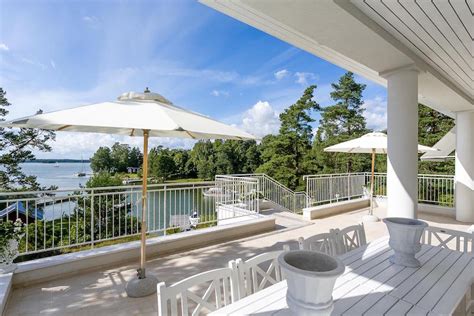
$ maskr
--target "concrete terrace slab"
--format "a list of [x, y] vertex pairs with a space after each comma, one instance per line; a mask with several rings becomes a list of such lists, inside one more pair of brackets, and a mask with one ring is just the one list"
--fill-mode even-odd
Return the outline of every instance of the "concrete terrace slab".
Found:
[[[137, 263], [132, 262], [125, 264], [88, 272], [79, 275], [19, 288], [14, 288], [11, 292], [5, 315], [115, 315], [157, 315], [157, 300], [155, 295], [139, 299], [128, 298], [124, 290], [126, 282], [135, 276]], [[153, 259], [148, 262], [148, 271], [158, 276], [160, 280], [173, 283], [200, 272], [226, 266], [228, 261], [239, 257], [244, 259], [266, 251], [282, 249], [283, 244], [289, 243], [296, 248], [296, 239], [301, 236], [306, 237], [337, 227], [344, 227], [358, 223], [367, 210], [365, 209], [311, 221], [309, 226], [307, 221], [301, 221], [301, 225], [297, 225], [298, 216], [290, 213], [281, 214], [280, 222], [281, 228], [273, 232], [210, 246], [205, 245], [198, 249]], [[420, 218], [427, 221], [431, 225], [466, 231], [470, 225], [457, 222], [451, 218], [435, 215], [420, 214]], [[364, 224], [368, 241], [372, 240], [387, 234], [385, 226], [382, 222]], [[386, 212], [382, 209], [376, 209], [375, 213], [380, 217], [384, 217]], [[286, 222], [287, 227], [282, 226]]]

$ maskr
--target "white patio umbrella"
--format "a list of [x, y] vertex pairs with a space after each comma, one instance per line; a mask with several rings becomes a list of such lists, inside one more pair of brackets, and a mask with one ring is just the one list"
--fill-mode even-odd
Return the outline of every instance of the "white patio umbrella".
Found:
[[[379, 132], [371, 132], [373, 133], [368, 133], [358, 138], [340, 143], [326, 148], [323, 150], [326, 152], [360, 153], [372, 153], [371, 172], [370, 204], [369, 215], [364, 217], [364, 220], [369, 221], [378, 221], [378, 218], [373, 213], [373, 200], [374, 178], [375, 154], [387, 154], [387, 135]], [[418, 145], [418, 152], [420, 153], [433, 151], [437, 151], [437, 149], [421, 145]]]
[[59, 131], [76, 132], [87, 132], [113, 134], [143, 137], [143, 169], [141, 235], [140, 267], [138, 271], [138, 278], [131, 281], [126, 286], [127, 294], [132, 297], [140, 297], [152, 294], [156, 291], [157, 278], [151, 276], [147, 277], [145, 272], [146, 260], [146, 235], [147, 227], [146, 223], [148, 159], [148, 137], [173, 137], [197, 139], [233, 139], [242, 140], [255, 139], [255, 137], [234, 127], [222, 123], [200, 114], [192, 112], [176, 106], [159, 94], [150, 92], [147, 87], [144, 93], [131, 92], [122, 94], [117, 101], [106, 102], [82, 106], [43, 114], [39, 114], [9, 121], [0, 124], [3, 127], [36, 128]]

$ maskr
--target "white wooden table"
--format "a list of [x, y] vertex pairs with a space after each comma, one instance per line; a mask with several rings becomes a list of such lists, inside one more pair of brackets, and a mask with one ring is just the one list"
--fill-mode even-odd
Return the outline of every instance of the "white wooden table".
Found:
[[[393, 252], [388, 245], [388, 236], [374, 241], [367, 245], [347, 253], [340, 257], [346, 266], [345, 273], [337, 279], [333, 293], [334, 305], [333, 315], [428, 315], [449, 315], [455, 310], [474, 280], [474, 260], [473, 255], [427, 245], [423, 245], [417, 256], [421, 263], [421, 268], [411, 268], [394, 265], [388, 259]], [[286, 280], [216, 311], [209, 315], [292, 315], [286, 304], [286, 293], [287, 289]]]

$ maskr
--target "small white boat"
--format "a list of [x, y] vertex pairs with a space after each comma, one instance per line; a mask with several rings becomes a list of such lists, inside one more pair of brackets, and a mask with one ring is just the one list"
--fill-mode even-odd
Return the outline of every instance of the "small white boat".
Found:
[[203, 192], [203, 195], [207, 197], [221, 197], [230, 196], [232, 195], [228, 192], [224, 192], [221, 188], [215, 187], [211, 187], [213, 188], [210, 188], [206, 191]]

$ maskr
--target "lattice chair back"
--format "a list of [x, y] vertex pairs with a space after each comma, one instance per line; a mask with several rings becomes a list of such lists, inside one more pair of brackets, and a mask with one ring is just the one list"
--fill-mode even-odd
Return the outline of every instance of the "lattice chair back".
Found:
[[465, 253], [470, 253], [474, 255], [474, 231], [472, 233], [454, 230], [438, 227], [428, 226], [425, 230], [422, 239], [422, 243], [430, 245], [438, 246], [443, 248], [447, 248]]
[[284, 279], [277, 258], [283, 252], [291, 250], [288, 245], [284, 245], [282, 251], [273, 251], [261, 254], [258, 255], [245, 261], [241, 259], [237, 259], [236, 262], [238, 272], [237, 273], [239, 281], [239, 297], [242, 298], [257, 292], [269, 286], [276, 284]]
[[235, 266], [231, 267], [212, 270], [195, 275], [167, 287], [164, 281], [157, 285], [158, 313], [160, 316], [191, 315], [205, 315], [238, 300], [238, 283]]
[[341, 255], [347, 252], [360, 247], [367, 244], [364, 226], [362, 222], [361, 224], [351, 226], [341, 229], [334, 229], [330, 231], [335, 235], [336, 241], [336, 255]]
[[317, 251], [325, 253], [332, 256], [336, 255], [336, 241], [335, 236], [333, 232], [323, 233], [319, 234], [306, 238], [300, 237], [298, 240], [300, 250], [304, 250]]

